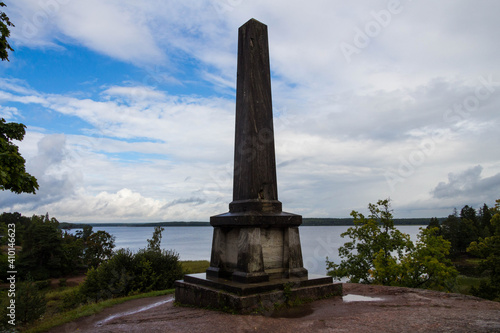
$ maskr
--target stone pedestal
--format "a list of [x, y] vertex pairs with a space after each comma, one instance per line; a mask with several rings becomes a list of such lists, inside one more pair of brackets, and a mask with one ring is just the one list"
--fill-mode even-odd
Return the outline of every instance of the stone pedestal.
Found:
[[272, 279], [268, 282], [252, 283], [242, 283], [220, 278], [210, 278], [203, 273], [186, 275], [183, 281], [176, 281], [175, 299], [178, 303], [228, 311], [243, 314], [255, 313], [259, 314], [271, 314], [274, 310], [283, 306], [297, 306], [305, 302], [342, 295], [342, 284], [332, 284], [332, 277], [318, 276], [314, 275], [304, 278]]
[[228, 279], [244, 283], [265, 282], [275, 278], [307, 277], [308, 273], [303, 264], [298, 227], [253, 227], [214, 227], [212, 250], [210, 267], [207, 271], [207, 276], [211, 277]]
[[233, 200], [229, 205], [229, 212], [211, 217], [210, 222], [214, 228], [210, 267], [203, 275], [187, 275], [184, 280], [176, 282], [176, 301], [181, 304], [227, 308], [240, 312], [254, 311], [263, 300], [289, 304], [290, 297], [299, 300], [312, 300], [342, 293], [341, 284], [333, 284], [331, 277], [309, 277], [303, 263], [299, 232], [302, 219], [300, 215], [282, 212], [282, 203], [278, 201], [272, 108], [267, 26], [253, 19], [239, 28], [234, 167]]

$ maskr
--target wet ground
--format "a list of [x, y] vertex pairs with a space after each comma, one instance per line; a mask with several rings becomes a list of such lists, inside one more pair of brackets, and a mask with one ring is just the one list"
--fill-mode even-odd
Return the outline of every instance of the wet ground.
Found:
[[414, 289], [352, 284], [344, 284], [344, 296], [318, 301], [294, 308], [282, 310], [264, 315], [234, 315], [210, 310], [175, 306], [171, 295], [131, 301], [105, 310], [101, 313], [55, 328], [49, 332], [220, 332], [391, 332], [500, 332], [500, 303], [457, 294], [450, 294]]

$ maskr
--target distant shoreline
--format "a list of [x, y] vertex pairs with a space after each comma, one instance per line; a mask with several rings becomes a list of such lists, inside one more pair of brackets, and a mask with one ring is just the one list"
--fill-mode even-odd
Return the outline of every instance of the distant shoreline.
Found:
[[[79, 223], [61, 222], [59, 226], [62, 229], [80, 229], [87, 225], [94, 227], [154, 227], [158, 226], [165, 227], [206, 227], [211, 226], [209, 222], [189, 221], [190, 222], [177, 221], [172, 222], [151, 222], [119, 223]], [[354, 224], [352, 218], [303, 218], [303, 222], [301, 226], [353, 226]], [[395, 225], [418, 225], [425, 226], [429, 224], [431, 218], [395, 218], [393, 220]], [[437, 218], [440, 222], [446, 218]]]

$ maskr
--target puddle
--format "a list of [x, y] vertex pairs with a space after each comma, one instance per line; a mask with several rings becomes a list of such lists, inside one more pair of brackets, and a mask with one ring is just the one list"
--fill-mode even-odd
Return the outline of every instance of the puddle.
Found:
[[159, 306], [166, 303], [174, 301], [174, 298], [170, 298], [172, 299], [169, 299], [154, 303], [137, 309], [109, 316], [103, 320], [96, 323], [96, 326], [101, 326], [110, 321], [117, 318], [134, 314], [151, 309], [152, 308]]
[[343, 296], [343, 302], [357, 302], [376, 301], [380, 301], [385, 300], [382, 298], [365, 296], [352, 294], [348, 294]]

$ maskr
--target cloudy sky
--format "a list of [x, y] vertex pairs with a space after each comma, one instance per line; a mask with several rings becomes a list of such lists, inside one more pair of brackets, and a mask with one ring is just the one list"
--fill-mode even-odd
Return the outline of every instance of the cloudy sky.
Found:
[[0, 66], [0, 117], [27, 125], [27, 134], [19, 146], [27, 162], [27, 170], [39, 180], [40, 188], [36, 195], [0, 192], [0, 211], [18, 211], [27, 215], [48, 213], [63, 222], [168, 221], [189, 220], [208, 221], [209, 216], [226, 212], [232, 197], [232, 168], [234, 137], [237, 29], [252, 17], [268, 25], [269, 36], [279, 200], [283, 202], [283, 210], [309, 217], [348, 217], [352, 209], [365, 213], [367, 204], [390, 196], [395, 217], [448, 216], [456, 206], [491, 204], [500, 197], [500, 124], [499, 2], [492, 0], [476, 1], [347, 1], [233, 0], [181, 1], [86, 0], [7, 0], [4, 10], [17, 27], [11, 29], [11, 43], [15, 50]]

